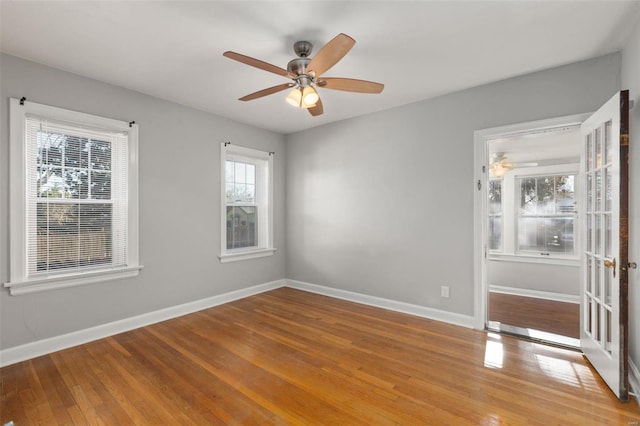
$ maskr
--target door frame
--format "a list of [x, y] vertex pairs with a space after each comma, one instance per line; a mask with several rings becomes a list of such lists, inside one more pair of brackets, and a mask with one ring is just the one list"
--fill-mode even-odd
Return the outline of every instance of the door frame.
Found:
[[[481, 330], [487, 329], [487, 306], [488, 284], [487, 279], [488, 243], [487, 239], [488, 217], [487, 188], [489, 177], [488, 169], [489, 159], [489, 140], [501, 137], [514, 136], [520, 134], [562, 127], [579, 125], [587, 119], [593, 113], [585, 113], [547, 119], [507, 125], [474, 131], [474, 267], [474, 328]], [[584, 216], [579, 209], [579, 217]], [[584, 206], [579, 206], [580, 210]]]

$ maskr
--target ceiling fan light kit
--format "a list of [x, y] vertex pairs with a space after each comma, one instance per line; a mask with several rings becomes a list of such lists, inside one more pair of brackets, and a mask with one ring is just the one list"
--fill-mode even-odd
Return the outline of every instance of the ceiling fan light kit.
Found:
[[509, 163], [505, 164], [502, 162], [495, 162], [491, 164], [490, 164], [489, 168], [491, 173], [494, 177], [503, 177], [508, 171], [512, 169], [513, 166]]
[[311, 86], [307, 86], [303, 89], [296, 87], [290, 92], [286, 98], [286, 100], [290, 105], [306, 109], [316, 106], [319, 99], [319, 96], [316, 90]]
[[309, 41], [299, 41], [294, 44], [294, 51], [298, 57], [289, 62], [286, 70], [263, 61], [230, 51], [224, 52], [224, 56], [242, 63], [289, 78], [294, 83], [287, 83], [261, 90], [238, 99], [242, 101], [248, 101], [292, 88], [285, 100], [291, 105], [308, 110], [312, 116], [322, 115], [323, 111], [321, 99], [315, 87], [320, 87], [335, 90], [363, 93], [381, 93], [384, 88], [384, 84], [362, 80], [343, 78], [320, 78], [321, 75], [332, 67], [348, 53], [355, 43], [354, 39], [347, 35], [341, 33], [321, 48], [317, 55], [312, 59], [308, 57], [314, 47]]
[[492, 160], [489, 165], [489, 169], [492, 176], [497, 177], [502, 177], [511, 170], [515, 168], [532, 167], [540, 166], [538, 162], [521, 162], [515, 163], [511, 161], [507, 158], [505, 153], [501, 152], [497, 152], [492, 155]]

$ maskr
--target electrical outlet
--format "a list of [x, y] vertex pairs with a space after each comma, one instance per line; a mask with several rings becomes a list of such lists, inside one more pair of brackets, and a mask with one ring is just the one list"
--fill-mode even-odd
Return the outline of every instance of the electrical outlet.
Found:
[[450, 291], [449, 286], [441, 286], [441, 297], [445, 298], [449, 298], [450, 296]]

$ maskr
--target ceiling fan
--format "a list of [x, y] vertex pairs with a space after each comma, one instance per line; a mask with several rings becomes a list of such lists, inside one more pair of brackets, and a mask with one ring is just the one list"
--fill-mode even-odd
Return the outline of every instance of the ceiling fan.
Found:
[[496, 177], [500, 177], [504, 176], [507, 172], [517, 167], [534, 167], [538, 166], [538, 162], [520, 163], [514, 163], [509, 160], [504, 152], [497, 152], [492, 155], [492, 160], [489, 165], [489, 169], [492, 175]]
[[224, 56], [248, 65], [289, 78], [293, 81], [264, 89], [239, 98], [240, 101], [248, 101], [292, 88], [286, 99], [292, 105], [308, 110], [313, 117], [323, 114], [323, 105], [316, 88], [323, 88], [344, 91], [363, 93], [380, 93], [385, 88], [383, 84], [369, 81], [347, 78], [323, 77], [322, 75], [344, 57], [355, 44], [355, 40], [346, 34], [340, 33], [321, 48], [313, 58], [308, 57], [314, 47], [309, 41], [299, 41], [294, 44], [294, 51], [298, 57], [290, 61], [285, 69], [254, 58], [230, 51], [224, 52]]

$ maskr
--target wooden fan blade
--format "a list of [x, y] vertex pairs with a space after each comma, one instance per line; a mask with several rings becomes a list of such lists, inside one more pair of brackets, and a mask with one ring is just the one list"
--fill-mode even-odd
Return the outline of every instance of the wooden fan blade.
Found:
[[307, 68], [310, 72], [314, 72], [316, 77], [321, 75], [336, 64], [341, 59], [342, 59], [355, 44], [355, 40], [346, 34], [340, 33], [321, 48], [318, 52], [312, 59]]
[[270, 72], [289, 78], [295, 78], [296, 76], [288, 71], [284, 69], [260, 60], [244, 55], [231, 51], [223, 52], [223, 56], [254, 67]]
[[323, 107], [321, 99], [318, 99], [318, 100], [315, 105], [315, 106], [308, 108], [309, 113], [313, 116], [317, 116], [323, 114]]
[[294, 86], [292, 82], [283, 84], [264, 89], [247, 95], [238, 99], [241, 101], [247, 101], [255, 99], [262, 97], [282, 91]]
[[345, 78], [323, 78], [317, 82], [318, 87], [336, 90], [363, 93], [381, 93], [384, 88], [384, 84], [369, 81]]

